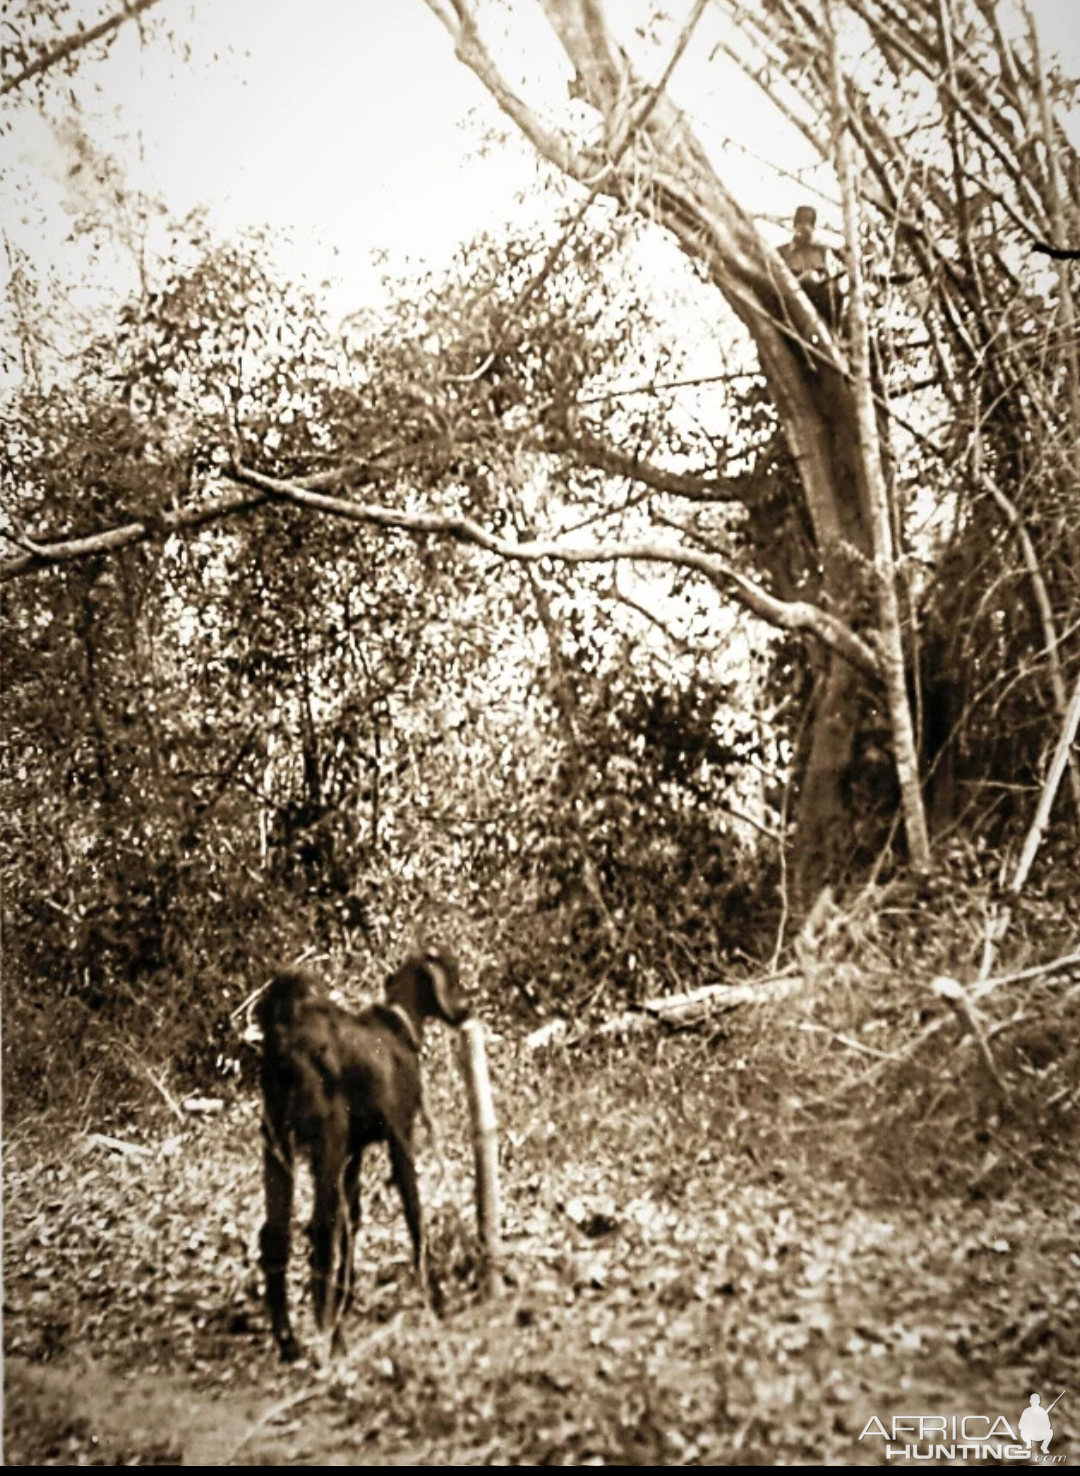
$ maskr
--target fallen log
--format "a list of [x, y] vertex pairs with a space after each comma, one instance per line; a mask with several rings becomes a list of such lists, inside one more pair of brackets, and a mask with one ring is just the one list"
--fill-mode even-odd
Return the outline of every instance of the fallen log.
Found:
[[578, 1045], [591, 1039], [643, 1033], [662, 1025], [677, 1029], [690, 1028], [716, 1015], [744, 1005], [764, 1004], [789, 997], [802, 990], [805, 980], [801, 974], [784, 974], [742, 983], [704, 986], [688, 992], [649, 999], [631, 1009], [622, 1011], [596, 1027], [571, 1035], [571, 1025], [564, 1019], [550, 1021], [529, 1034], [524, 1043], [529, 1051], [538, 1051], [558, 1044]]

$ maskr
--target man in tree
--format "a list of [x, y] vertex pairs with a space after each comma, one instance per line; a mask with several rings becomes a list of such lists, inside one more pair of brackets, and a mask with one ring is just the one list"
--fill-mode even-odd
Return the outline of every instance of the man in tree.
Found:
[[813, 207], [804, 205], [797, 208], [794, 216], [792, 240], [780, 248], [780, 254], [820, 317], [831, 330], [839, 324], [843, 306], [843, 297], [839, 287], [840, 265], [833, 251], [815, 238], [817, 214]]

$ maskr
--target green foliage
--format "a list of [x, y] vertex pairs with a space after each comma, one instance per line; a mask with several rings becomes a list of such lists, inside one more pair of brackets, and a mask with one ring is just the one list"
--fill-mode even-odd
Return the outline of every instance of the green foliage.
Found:
[[[640, 996], [705, 983], [719, 968], [764, 947], [770, 909], [762, 906], [769, 870], [755, 859], [748, 826], [740, 821], [739, 787], [758, 748], [753, 729], [722, 685], [673, 685], [652, 668], [637, 669], [625, 649], [607, 655], [591, 676], [575, 712], [574, 735], [550, 781], [540, 788], [512, 838], [517, 864], [529, 884], [525, 911], [537, 908], [531, 924], [516, 913], [506, 928], [506, 979], [533, 1005]], [[574, 669], [590, 669], [585, 656]]]
[[[422, 614], [415, 599], [417, 572], [335, 527], [264, 514], [184, 542], [164, 539], [36, 574], [4, 589], [6, 725], [3, 783], [11, 830], [3, 861], [9, 946], [5, 982], [10, 1022], [28, 1068], [42, 1046], [96, 1039], [86, 1022], [108, 1021], [135, 1039], [155, 1038], [179, 1061], [223, 1055], [222, 1023], [269, 967], [341, 927], [365, 922], [352, 884], [377, 840], [358, 834], [365, 780], [389, 695], [412, 667]], [[88, 346], [77, 383], [46, 394], [26, 393], [9, 409], [4, 503], [8, 526], [73, 538], [137, 518], [149, 524], [214, 482], [213, 450], [239, 436], [271, 441], [278, 464], [294, 467], [313, 456], [325, 367], [311, 347], [326, 334], [296, 293], [275, 291], [257, 252], [216, 252], [123, 313], [116, 333]], [[67, 1078], [31, 1070], [5, 1077], [26, 1107]], [[353, 904], [343, 919], [331, 910], [344, 897]]]
[[[661, 465], [716, 464], [734, 492], [679, 509], [683, 533], [786, 600], [817, 600], [821, 577], [796, 474], [759, 379], [738, 369], [729, 375], [723, 438], [677, 392], [652, 387], [686, 366], [653, 313], [624, 310], [640, 238], [608, 219], [594, 235], [574, 231], [553, 259], [551, 238], [474, 242], [446, 275], [396, 285], [385, 311], [348, 324], [340, 346], [304, 285], [280, 283], [258, 238], [222, 247], [193, 220], [161, 275], [88, 344], [63, 389], [27, 385], [8, 407], [2, 505], [10, 538], [76, 538], [138, 519], [152, 534], [144, 543], [37, 572], [4, 588], [8, 738], [2, 782], [12, 841], [3, 856], [11, 947], [4, 984], [26, 1045], [60, 1041], [78, 1017], [87, 1050], [107, 1023], [195, 1065], [236, 1065], [230, 1016], [276, 963], [314, 951], [334, 969], [377, 979], [389, 954], [421, 933], [491, 929], [505, 982], [541, 1007], [693, 987], [738, 962], [771, 954], [778, 920], [776, 839], [799, 785], [815, 652], [800, 635], [760, 643], [743, 631], [730, 658], [708, 592], [679, 575], [656, 578], [651, 619], [598, 574], [496, 565], [447, 542], [421, 541], [267, 501], [181, 536], [166, 536], [165, 518], [220, 494], [231, 457], [281, 478], [335, 475], [332, 490], [391, 508], [434, 507], [510, 537], [581, 526], [618, 539], [651, 535], [670, 503], [628, 479], [625, 488], [582, 451], [591, 436]], [[1021, 621], [1013, 609], [964, 585], [962, 548], [952, 587], [963, 606], [944, 657], [935, 643], [941, 586], [927, 585], [925, 745], [932, 764], [943, 742], [995, 770], [1017, 761], [1020, 725], [994, 733], [994, 717], [1028, 690], [1028, 669], [1002, 691]], [[846, 785], [852, 865], [875, 863], [896, 806], [879, 697], [867, 691]], [[987, 696], [943, 725], [931, 684], [985, 624], [995, 639], [964, 671]], [[1034, 776], [1041, 728], [1030, 709], [1021, 774]], [[987, 565], [1016, 574], [1014, 556], [988, 534]], [[1033, 664], [1038, 632], [1028, 613], [1024, 649]], [[25, 1101], [49, 1086], [27, 1073]]]

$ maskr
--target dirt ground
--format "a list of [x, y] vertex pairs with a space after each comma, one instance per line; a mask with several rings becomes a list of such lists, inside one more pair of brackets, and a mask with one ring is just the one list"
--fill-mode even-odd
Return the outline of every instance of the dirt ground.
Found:
[[[907, 1464], [901, 1452], [919, 1433], [881, 1435], [900, 1417], [969, 1416], [968, 1435], [1015, 1427], [1033, 1392], [1053, 1409], [1052, 1463], [1080, 1458], [1080, 1179], [1073, 1142], [1050, 1146], [1037, 1167], [988, 1143], [986, 1173], [904, 1190], [902, 1164], [822, 1152], [794, 1129], [772, 1132], [731, 1044], [681, 1035], [531, 1057], [509, 1038], [491, 1042], [500, 1120], [505, 1243], [504, 1294], [483, 1301], [471, 1273], [471, 1170], [452, 1058], [441, 1044], [428, 1062], [429, 1100], [444, 1163], [421, 1134], [422, 1183], [433, 1243], [449, 1292], [441, 1321], [425, 1307], [407, 1260], [407, 1237], [381, 1152], [367, 1163], [356, 1304], [348, 1319], [349, 1354], [328, 1367], [277, 1361], [262, 1309], [256, 1246], [260, 1220], [259, 1113], [253, 1090], [237, 1089], [218, 1115], [94, 1114], [62, 1133], [55, 1121], [21, 1123], [6, 1142], [4, 1240], [5, 1454], [8, 1464], [554, 1465]], [[298, 1221], [292, 1295], [299, 1333], [312, 1334]]]

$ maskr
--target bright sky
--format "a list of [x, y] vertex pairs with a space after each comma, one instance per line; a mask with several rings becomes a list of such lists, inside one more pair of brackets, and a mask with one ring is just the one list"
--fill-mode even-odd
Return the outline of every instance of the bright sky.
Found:
[[[175, 218], [205, 204], [216, 236], [267, 223], [280, 234], [280, 260], [286, 271], [334, 281], [330, 304], [341, 316], [372, 299], [381, 271], [371, 256], [381, 252], [395, 269], [410, 261], [438, 267], [460, 241], [480, 229], [522, 217], [515, 196], [535, 182], [539, 170], [531, 150], [501, 116], [479, 83], [453, 56], [450, 38], [420, 0], [170, 0], [150, 13], [172, 25], [190, 60], [156, 36], [145, 46], [135, 25], [126, 25], [104, 61], [87, 59], [74, 84], [83, 127], [99, 147], [117, 157], [131, 184], [160, 195]], [[40, 116], [30, 89], [6, 111], [10, 129], [0, 139], [0, 162], [5, 168], [4, 232], [40, 266], [57, 268], [62, 281], [79, 281], [90, 267], [102, 286], [132, 264], [90, 259], [87, 244], [69, 241], [72, 215], [94, 198], [86, 173], [72, 177], [73, 152], [56, 124], [72, 113], [71, 103], [51, 103], [51, 123]], [[779, 177], [762, 161], [782, 159], [796, 169], [808, 163], [746, 79], [704, 64], [708, 28], [723, 25], [719, 11], [707, 11], [695, 42], [673, 78], [673, 92], [693, 91], [693, 115], [705, 145], [717, 154], [725, 180], [749, 209], [786, 217], [804, 195], [801, 185]], [[533, 0], [506, 0], [516, 35], [526, 38], [520, 66], [547, 79], [550, 100], [565, 101], [565, 74], [547, 61], [558, 56]], [[1066, 71], [1080, 67], [1080, 33], [1072, 0], [1034, 0], [1047, 54], [1063, 49]], [[609, 14], [623, 23], [642, 0], [609, 0]], [[752, 148], [718, 150], [730, 130]], [[503, 136], [486, 149], [486, 130], [495, 127]], [[524, 212], [540, 215], [551, 208], [534, 203]], [[687, 1], [668, 9], [679, 17], [690, 7]]]
[[[214, 233], [227, 236], [239, 228], [266, 224], [282, 232], [281, 259], [318, 279], [331, 274], [343, 279], [341, 309], [355, 306], [377, 280], [371, 253], [384, 251], [392, 262], [442, 260], [465, 235], [506, 221], [514, 194], [532, 184], [538, 171], [533, 154], [514, 133], [480, 157], [486, 122], [500, 122], [484, 90], [454, 59], [449, 37], [420, 0], [305, 0], [226, 0], [202, 5], [168, 0], [153, 14], [172, 18], [179, 38], [190, 46], [190, 62], [158, 38], [144, 47], [134, 26], [126, 25], [105, 61], [89, 61], [75, 83], [82, 125], [99, 146], [118, 156], [132, 185], [160, 194], [175, 217], [206, 203]], [[88, 203], [85, 182], [70, 179], [71, 151], [59, 130], [28, 104], [13, 111], [11, 133], [0, 141], [0, 162], [9, 167], [5, 229], [36, 261], [72, 265], [78, 254], [64, 249], [73, 211]], [[32, 189], [13, 199], [31, 208], [12, 208], [12, 185], [32, 182]], [[53, 105], [52, 120], [72, 115], [71, 105]]]

